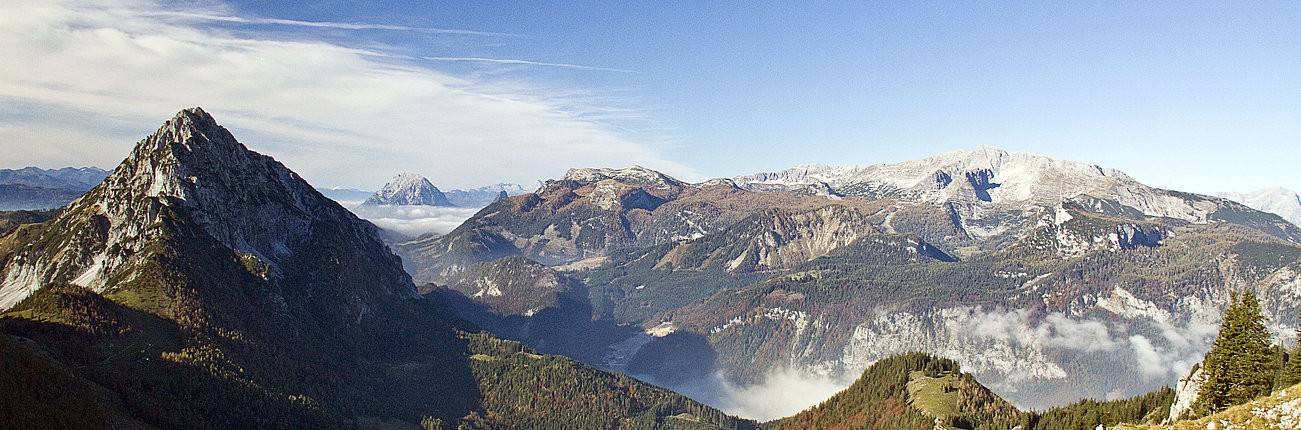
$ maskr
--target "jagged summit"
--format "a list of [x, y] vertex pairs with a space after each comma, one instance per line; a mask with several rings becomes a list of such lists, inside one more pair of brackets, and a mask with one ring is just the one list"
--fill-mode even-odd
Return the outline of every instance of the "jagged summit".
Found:
[[[16, 247], [12, 255], [0, 256], [4, 266], [0, 280], [0, 309], [7, 309], [35, 291], [53, 282], [69, 282], [101, 292], [123, 277], [151, 244], [170, 235], [168, 226], [193, 225], [223, 246], [268, 268], [265, 276], [307, 288], [321, 289], [326, 285], [339, 286], [341, 277], [357, 275], [371, 277], [376, 290], [364, 294], [414, 296], [414, 286], [378, 236], [375, 228], [313, 189], [303, 179], [272, 158], [249, 150], [201, 108], [183, 110], [151, 135], [138, 143], [128, 156], [103, 182], [72, 203], [39, 238]], [[345, 242], [356, 244], [346, 249], [329, 249], [322, 244]], [[344, 261], [356, 262], [357, 267], [342, 267]]]
[[560, 181], [570, 181], [582, 184], [591, 184], [610, 179], [629, 184], [643, 185], [663, 188], [682, 187], [684, 183], [657, 171], [635, 165], [630, 167], [621, 169], [609, 168], [577, 168], [569, 169]]
[[365, 201], [362, 205], [415, 205], [438, 206], [454, 206], [444, 194], [424, 177], [415, 173], [402, 173], [390, 180], [386, 185]]

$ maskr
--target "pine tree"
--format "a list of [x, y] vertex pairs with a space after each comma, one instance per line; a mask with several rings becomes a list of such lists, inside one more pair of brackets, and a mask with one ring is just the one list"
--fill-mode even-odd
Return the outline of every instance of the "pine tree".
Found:
[[1252, 292], [1233, 295], [1218, 336], [1204, 360], [1206, 376], [1193, 409], [1199, 414], [1208, 415], [1234, 405], [1245, 403], [1259, 396], [1270, 394], [1274, 380], [1274, 356], [1269, 334], [1265, 327], [1258, 300]]
[[1281, 380], [1278, 388], [1285, 388], [1296, 384], [1301, 383], [1301, 330], [1298, 330], [1298, 345], [1291, 350], [1285, 365], [1281, 372]]

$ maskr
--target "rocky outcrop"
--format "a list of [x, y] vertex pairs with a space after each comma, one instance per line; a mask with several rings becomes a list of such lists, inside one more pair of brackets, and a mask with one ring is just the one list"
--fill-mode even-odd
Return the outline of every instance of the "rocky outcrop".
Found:
[[1176, 396], [1174, 401], [1170, 408], [1168, 417], [1163, 421], [1166, 423], [1174, 422], [1183, 418], [1191, 411], [1199, 396], [1202, 385], [1204, 381], [1204, 373], [1202, 368], [1198, 366], [1190, 373], [1180, 378], [1176, 385]]

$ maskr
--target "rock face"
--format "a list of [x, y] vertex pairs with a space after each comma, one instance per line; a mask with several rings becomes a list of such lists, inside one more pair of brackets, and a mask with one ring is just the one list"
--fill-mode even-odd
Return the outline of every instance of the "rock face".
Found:
[[1239, 202], [1255, 209], [1276, 214], [1296, 225], [1301, 225], [1301, 197], [1297, 192], [1282, 188], [1267, 188], [1245, 193], [1217, 193], [1218, 196]]
[[397, 176], [364, 202], [363, 205], [415, 205], [438, 206], [454, 206], [444, 194], [424, 177], [414, 173], [404, 173]]
[[1174, 422], [1179, 420], [1186, 414], [1191, 411], [1199, 396], [1202, 385], [1204, 381], [1204, 373], [1200, 367], [1190, 373], [1180, 378], [1176, 385], [1176, 395], [1175, 400], [1170, 409], [1169, 414], [1165, 422]]
[[[375, 228], [325, 197], [274, 159], [248, 150], [200, 108], [181, 111], [156, 132], [139, 143], [128, 157], [99, 185], [69, 205], [69, 210], [52, 222], [56, 225], [6, 258], [0, 290], [0, 310], [9, 308], [38, 289], [53, 282], [70, 282], [98, 292], [104, 290], [153, 241], [168, 233], [160, 227], [168, 216], [180, 216], [192, 221], [218, 242], [246, 257], [248, 264], [265, 265], [267, 278], [282, 279], [287, 272], [297, 274], [282, 281], [308, 288], [343, 285], [344, 279], [367, 277], [379, 291], [402, 297], [416, 296], [413, 285], [378, 236]], [[351, 312], [362, 312], [370, 292], [355, 291], [344, 295], [356, 300]], [[353, 243], [356, 249], [338, 249], [330, 243]]]

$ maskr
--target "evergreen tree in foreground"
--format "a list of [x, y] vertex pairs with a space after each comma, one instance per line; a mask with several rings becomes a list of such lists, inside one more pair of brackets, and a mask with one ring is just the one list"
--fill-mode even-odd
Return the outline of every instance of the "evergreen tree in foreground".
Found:
[[1193, 409], [1199, 415], [1208, 415], [1238, 404], [1246, 403], [1259, 396], [1270, 394], [1275, 373], [1273, 352], [1257, 297], [1250, 291], [1240, 294], [1234, 294], [1217, 337], [1202, 363], [1207, 375]]
[[[1292, 349], [1291, 353], [1287, 357], [1284, 367], [1280, 371], [1280, 382], [1277, 387], [1289, 387], [1296, 384], [1301, 383], [1301, 337], [1299, 337], [1298, 345]], [[1297, 330], [1298, 335], [1301, 335], [1301, 330]]]

